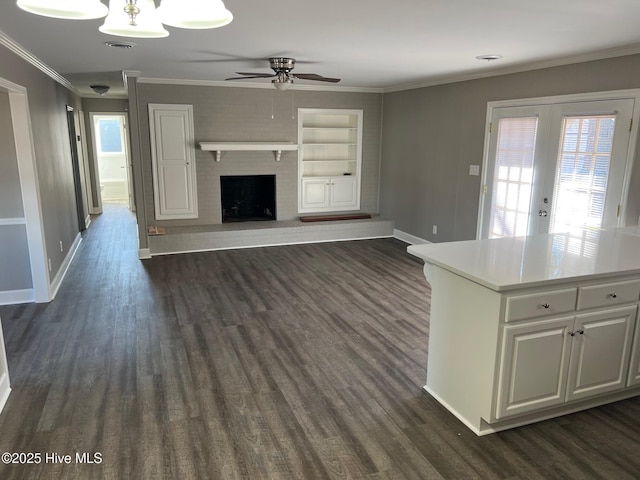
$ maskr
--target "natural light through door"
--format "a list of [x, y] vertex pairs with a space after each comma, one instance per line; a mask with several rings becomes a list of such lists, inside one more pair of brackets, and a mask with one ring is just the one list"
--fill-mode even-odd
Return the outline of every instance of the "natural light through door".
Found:
[[484, 184], [479, 223], [479, 238], [495, 238], [521, 236], [541, 233], [580, 232], [618, 226], [622, 207], [632, 132], [634, 98], [621, 98], [613, 100], [601, 100], [492, 108], [484, 172]]
[[572, 116], [564, 118], [556, 174], [549, 229], [551, 233], [580, 230], [586, 228], [599, 230], [603, 222], [606, 189], [613, 143], [614, 129], [616, 120], [615, 115], [603, 115], [594, 117]]

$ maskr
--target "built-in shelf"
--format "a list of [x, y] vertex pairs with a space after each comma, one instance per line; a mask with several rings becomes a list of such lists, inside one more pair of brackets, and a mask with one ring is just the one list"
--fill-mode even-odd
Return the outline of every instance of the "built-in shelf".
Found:
[[282, 151], [294, 151], [298, 150], [298, 145], [293, 143], [273, 142], [200, 142], [199, 144], [202, 151], [215, 151], [215, 159], [218, 163], [221, 159], [221, 155], [222, 151], [273, 151], [275, 156], [275, 161], [280, 161]]

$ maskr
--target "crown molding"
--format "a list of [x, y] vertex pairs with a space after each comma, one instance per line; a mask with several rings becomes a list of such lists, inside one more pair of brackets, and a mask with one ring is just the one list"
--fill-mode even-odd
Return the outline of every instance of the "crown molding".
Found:
[[16, 42], [2, 31], [0, 29], [0, 46], [1, 44], [24, 60], [32, 65], [66, 88], [70, 90], [77, 95], [81, 96], [80, 92], [64, 77], [39, 59], [33, 54]]
[[477, 71], [465, 74], [439, 77], [425, 82], [387, 87], [383, 88], [383, 93], [389, 93], [422, 88], [446, 84], [492, 77], [542, 69], [600, 60], [636, 54], [640, 53], [640, 44], [629, 46], [619, 47], [576, 55], [561, 57], [534, 62], [525, 63], [486, 71]]
[[[271, 83], [237, 82], [196, 80], [174, 79], [148, 78], [142, 77], [138, 79], [138, 83], [152, 84], [173, 85], [198, 86], [210, 86], [232, 88], [275, 89]], [[324, 91], [362, 93], [383, 93], [383, 88], [359, 87], [349, 87], [322, 85], [306, 85], [294, 83], [292, 87], [288, 91]]]

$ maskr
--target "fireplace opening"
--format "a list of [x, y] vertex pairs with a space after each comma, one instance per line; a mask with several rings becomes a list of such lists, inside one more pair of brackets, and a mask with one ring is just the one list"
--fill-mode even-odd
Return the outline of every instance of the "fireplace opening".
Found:
[[222, 222], [263, 221], [276, 220], [275, 181], [275, 175], [240, 175], [238, 176], [221, 176]]

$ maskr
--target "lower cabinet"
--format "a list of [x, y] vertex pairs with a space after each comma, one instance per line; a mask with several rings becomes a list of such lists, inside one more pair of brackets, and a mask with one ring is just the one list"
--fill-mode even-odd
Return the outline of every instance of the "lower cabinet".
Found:
[[301, 205], [303, 211], [321, 211], [345, 209], [358, 209], [359, 205], [357, 193], [357, 183], [355, 177], [347, 176], [341, 176], [339, 177], [308, 177], [302, 179]]
[[[640, 383], [640, 348], [638, 339], [632, 353], [637, 313], [637, 305], [628, 306], [542, 320], [531, 320], [504, 326], [496, 414], [496, 419], [527, 413], [623, 389], [634, 382]], [[631, 375], [628, 369], [631, 362]]]

